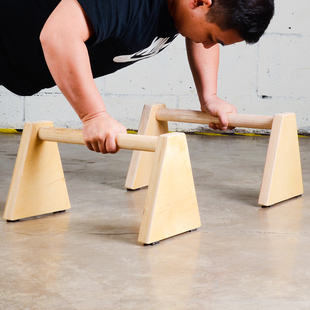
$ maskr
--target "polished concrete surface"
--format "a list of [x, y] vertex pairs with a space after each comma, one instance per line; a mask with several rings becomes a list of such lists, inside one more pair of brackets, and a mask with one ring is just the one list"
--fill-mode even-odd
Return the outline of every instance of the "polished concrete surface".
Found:
[[[304, 186], [304, 195], [269, 208], [261, 208], [257, 203], [269, 137], [187, 135], [202, 223], [198, 231], [184, 234], [165, 240], [154, 246], [142, 246], [137, 240], [147, 189], [132, 192], [126, 191], [123, 187], [132, 151], [121, 150], [117, 155], [102, 155], [89, 151], [83, 146], [61, 144], [60, 149], [72, 208], [67, 212], [11, 223], [0, 219], [0, 309], [8, 310], [29, 309], [55, 309], [59, 310], [82, 309], [88, 310], [107, 309], [222, 309], [282, 309], [310, 309], [310, 137], [300, 138], [300, 145]], [[0, 134], [0, 213], [3, 213], [20, 138], [20, 134]]]

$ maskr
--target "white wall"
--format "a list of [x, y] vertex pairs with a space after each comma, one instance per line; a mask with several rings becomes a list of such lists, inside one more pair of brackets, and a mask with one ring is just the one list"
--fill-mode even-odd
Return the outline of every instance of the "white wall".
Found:
[[[296, 0], [292, 2], [280, 0], [276, 0], [276, 14], [268, 30], [259, 43], [251, 46], [242, 43], [221, 48], [221, 60], [219, 74], [219, 96], [237, 106], [239, 113], [249, 114], [272, 115], [283, 112], [296, 112], [298, 127], [301, 132], [310, 133], [310, 35], [309, 2], [305, 0]], [[109, 113], [129, 129], [137, 129], [144, 103], [163, 102], [170, 108], [193, 109], [199, 110], [199, 105], [190, 71], [187, 62], [183, 38], [180, 37], [158, 56], [143, 61], [111, 75], [96, 80], [97, 85], [105, 101]], [[0, 87], [0, 128], [21, 128], [26, 121], [43, 120], [52, 120], [56, 126], [81, 128], [81, 123], [77, 116], [56, 87], [42, 91], [33, 97], [20, 97], [12, 94]], [[183, 131], [194, 130], [200, 130], [201, 126], [177, 123], [171, 125], [170, 129]]]

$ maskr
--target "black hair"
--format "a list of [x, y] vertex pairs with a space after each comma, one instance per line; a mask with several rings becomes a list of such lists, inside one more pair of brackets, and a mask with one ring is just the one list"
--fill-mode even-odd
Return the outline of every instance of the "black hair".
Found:
[[219, 26], [221, 30], [225, 31], [226, 30], [232, 29], [236, 30], [243, 40], [250, 44], [256, 43], [264, 33], [270, 22], [274, 14], [274, 0], [213, 0], [212, 4], [209, 11], [206, 15], [206, 18], [209, 22], [214, 23]]

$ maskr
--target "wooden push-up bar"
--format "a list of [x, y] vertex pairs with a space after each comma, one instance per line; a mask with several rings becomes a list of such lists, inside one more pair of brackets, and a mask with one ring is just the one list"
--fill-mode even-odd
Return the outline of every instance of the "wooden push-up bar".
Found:
[[[82, 132], [81, 130], [61, 128], [57, 128], [45, 126], [41, 126], [38, 131], [38, 138], [43, 141], [46, 141], [62, 143], [75, 144], [84, 145], [85, 143], [83, 139]], [[159, 138], [155, 136], [148, 136], [121, 134], [116, 135], [116, 144], [120, 149], [135, 150], [155, 152], [157, 143]]]
[[[155, 117], [157, 121], [167, 121], [180, 122], [202, 124], [219, 123], [219, 118], [211, 116], [202, 111], [184, 110], [176, 109], [160, 108], [155, 111]], [[273, 116], [248, 115], [238, 114], [228, 114], [229, 126], [233, 127], [237, 127], [267, 129], [271, 129], [273, 120]]]
[[[159, 241], [200, 227], [200, 219], [186, 138], [183, 133], [171, 133], [158, 136], [146, 136], [121, 134], [117, 135], [116, 142], [119, 148], [126, 149], [152, 152], [154, 161], [153, 167], [149, 181], [149, 186], [139, 234], [138, 241], [145, 244], [151, 244]], [[35, 122], [25, 124], [21, 140], [3, 217], [8, 221], [14, 221], [39, 215], [63, 211], [71, 208], [59, 152], [57, 142], [61, 143], [84, 144], [81, 130], [54, 128], [52, 122]]]
[[[281, 113], [274, 116], [265, 116], [234, 114], [227, 114], [230, 127], [238, 127], [264, 129], [271, 129], [271, 131], [265, 165], [258, 204], [264, 206], [270, 206], [293, 197], [300, 196], [303, 192], [303, 187], [296, 119], [294, 113]], [[144, 106], [138, 132], [139, 135], [160, 135], [168, 132], [168, 121], [204, 124], [215, 123], [219, 123], [219, 119], [200, 111], [169, 109], [163, 104], [149, 104]], [[127, 176], [125, 187], [134, 190], [148, 185], [150, 177], [150, 172], [152, 168], [153, 156], [147, 153], [139, 151], [134, 151], [132, 157]]]

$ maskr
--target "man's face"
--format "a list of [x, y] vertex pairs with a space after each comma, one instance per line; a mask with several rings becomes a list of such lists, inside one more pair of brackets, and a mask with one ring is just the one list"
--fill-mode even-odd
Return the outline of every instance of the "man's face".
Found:
[[215, 23], [211, 23], [207, 21], [205, 15], [209, 10], [209, 6], [204, 2], [198, 2], [194, 0], [187, 0], [183, 1], [179, 1], [176, 6], [172, 7], [171, 14], [174, 19], [176, 27], [180, 34], [198, 43], [202, 43], [205, 48], [209, 48], [218, 43], [225, 45], [234, 44], [234, 43], [243, 41], [237, 31], [232, 29], [224, 31], [219, 28]]

